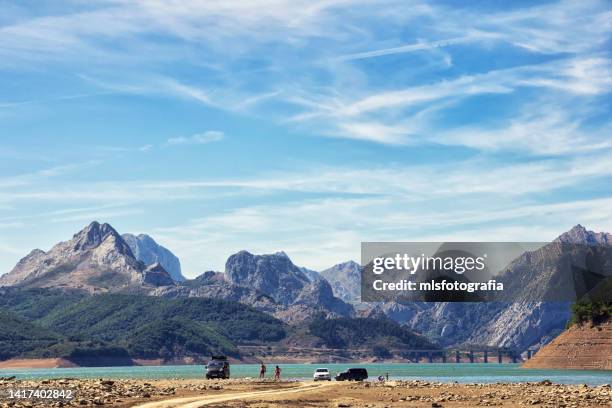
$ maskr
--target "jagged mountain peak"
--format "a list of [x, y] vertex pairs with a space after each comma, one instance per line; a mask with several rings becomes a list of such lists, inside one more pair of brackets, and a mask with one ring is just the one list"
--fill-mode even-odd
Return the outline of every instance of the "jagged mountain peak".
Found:
[[28, 260], [29, 259], [34, 259], [42, 257], [47, 254], [46, 253], [46, 252], [40, 249], [36, 248], [37, 249], [34, 249], [19, 261], [19, 263], [21, 263]]
[[348, 260], [348, 261], [340, 263], [334, 266], [335, 267], [347, 267], [360, 268], [360, 264], [352, 260]]
[[356, 262], [351, 260], [337, 264], [319, 273], [331, 284], [335, 296], [339, 297], [345, 301], [354, 301], [360, 298], [361, 282], [361, 266]]
[[587, 229], [580, 224], [577, 224], [568, 231], [560, 235], [555, 241], [566, 243], [594, 245], [612, 245], [612, 234], [604, 232], [595, 232]]
[[[242, 250], [229, 257], [226, 263], [226, 275], [232, 283], [240, 284], [244, 284], [258, 272], [267, 271], [268, 280], [278, 280], [278, 277], [284, 275], [290, 275], [300, 280], [304, 283], [311, 282], [302, 270], [293, 263], [286, 253], [282, 252], [278, 252], [271, 254], [256, 255], [244, 250]], [[274, 271], [273, 275], [270, 271]]]
[[140, 234], [136, 235], [127, 233], [121, 236], [129, 246], [135, 257], [146, 265], [150, 265], [159, 262], [175, 281], [179, 282], [186, 281], [182, 274], [180, 261], [178, 257], [165, 247], [159, 244], [150, 236], [146, 234]]
[[226, 263], [225, 276], [230, 284], [250, 288], [269, 296], [277, 303], [284, 306], [299, 305], [310, 305], [314, 307], [323, 308], [330, 312], [346, 315], [352, 313], [352, 308], [341, 300], [334, 297], [329, 283], [323, 279], [311, 281], [303, 269], [295, 265], [284, 252], [262, 255], [254, 255], [246, 251], [241, 251], [229, 257]]
[[117, 244], [118, 248], [124, 253], [123, 251], [127, 251], [131, 254], [129, 247], [124, 243], [121, 237], [115, 229], [110, 224], [106, 223], [101, 224], [97, 221], [93, 221], [89, 225], [73, 236], [72, 242], [74, 251], [85, 251], [97, 247], [109, 237], [113, 238]]
[[89, 292], [112, 291], [147, 291], [149, 286], [173, 285], [174, 283], [165, 269], [160, 265], [155, 265], [148, 269], [143, 262], [139, 261], [123, 238], [110, 224], [94, 221], [80, 231], [73, 235], [72, 239], [58, 243], [47, 252], [35, 250], [19, 262], [11, 272], [0, 277], [0, 286], [45, 287], [56, 287], [83, 290]]
[[354, 277], [360, 276], [361, 270], [361, 265], [353, 260], [348, 261], [337, 264], [326, 270], [321, 272], [323, 275], [323, 272], [329, 272], [334, 271], [336, 272], [341, 271], [346, 274], [351, 275]]

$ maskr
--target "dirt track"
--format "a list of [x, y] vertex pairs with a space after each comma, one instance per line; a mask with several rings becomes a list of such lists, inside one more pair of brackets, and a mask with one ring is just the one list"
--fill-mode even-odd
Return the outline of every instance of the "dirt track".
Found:
[[196, 397], [178, 398], [154, 402], [134, 406], [137, 408], [196, 408], [207, 405], [238, 400], [243, 400], [264, 397], [271, 393], [275, 396], [297, 393], [306, 393], [310, 391], [318, 390], [326, 386], [330, 386], [335, 385], [332, 383], [297, 383], [296, 387], [280, 390], [275, 389], [262, 391], [254, 391], [235, 393], [220, 396], [216, 395], [202, 396]]

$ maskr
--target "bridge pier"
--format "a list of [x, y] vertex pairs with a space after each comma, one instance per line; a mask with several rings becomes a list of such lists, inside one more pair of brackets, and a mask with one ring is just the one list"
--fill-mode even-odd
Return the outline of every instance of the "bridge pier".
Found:
[[474, 363], [481, 361], [488, 364], [494, 362], [496, 355], [498, 364], [508, 362], [517, 363], [523, 360], [523, 358], [528, 359], [532, 358], [535, 353], [533, 350], [525, 350], [524, 354], [514, 349], [501, 348], [493, 349], [483, 347], [482, 348], [470, 349], [466, 348], [462, 349], [423, 350], [401, 350], [412, 361], [416, 363], [426, 362], [433, 363], [438, 362], [447, 363], [452, 362], [456, 363], [469, 362], [467, 361], [462, 361], [462, 357], [468, 359], [470, 363]]

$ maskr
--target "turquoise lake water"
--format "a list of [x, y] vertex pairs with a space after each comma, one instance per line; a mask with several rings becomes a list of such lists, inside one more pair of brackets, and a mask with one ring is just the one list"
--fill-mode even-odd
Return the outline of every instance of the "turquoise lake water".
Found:
[[[392, 363], [388, 364], [280, 364], [283, 379], [311, 379], [314, 371], [319, 366], [328, 368], [333, 374], [351, 367], [363, 367], [367, 369], [371, 380], [388, 372], [390, 379], [417, 379], [442, 382], [479, 383], [510, 382], [533, 382], [548, 379], [557, 383], [599, 385], [612, 383], [612, 372], [606, 371], [546, 370], [536, 369], [523, 369], [517, 364], [493, 364], [475, 363], [449, 364], [435, 363], [411, 364]], [[203, 378], [204, 366], [198, 365], [181, 366], [124, 367], [33, 369], [0, 369], [0, 376], [15, 376], [21, 379], [76, 378], [124, 378], [147, 379], [182, 378]], [[247, 364], [236, 364], [231, 366], [231, 378], [258, 376], [259, 365]], [[272, 375], [274, 365], [270, 364], [268, 368], [268, 376]]]

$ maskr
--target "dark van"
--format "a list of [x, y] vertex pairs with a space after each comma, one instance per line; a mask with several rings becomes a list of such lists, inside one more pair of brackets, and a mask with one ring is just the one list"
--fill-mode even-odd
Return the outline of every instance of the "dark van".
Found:
[[368, 378], [368, 374], [366, 368], [350, 368], [343, 372], [339, 373], [335, 376], [336, 381], [362, 381]]
[[226, 356], [212, 356], [211, 360], [210, 360], [206, 366], [206, 378], [209, 379], [215, 378], [226, 379], [230, 379], [230, 365], [228, 361]]

